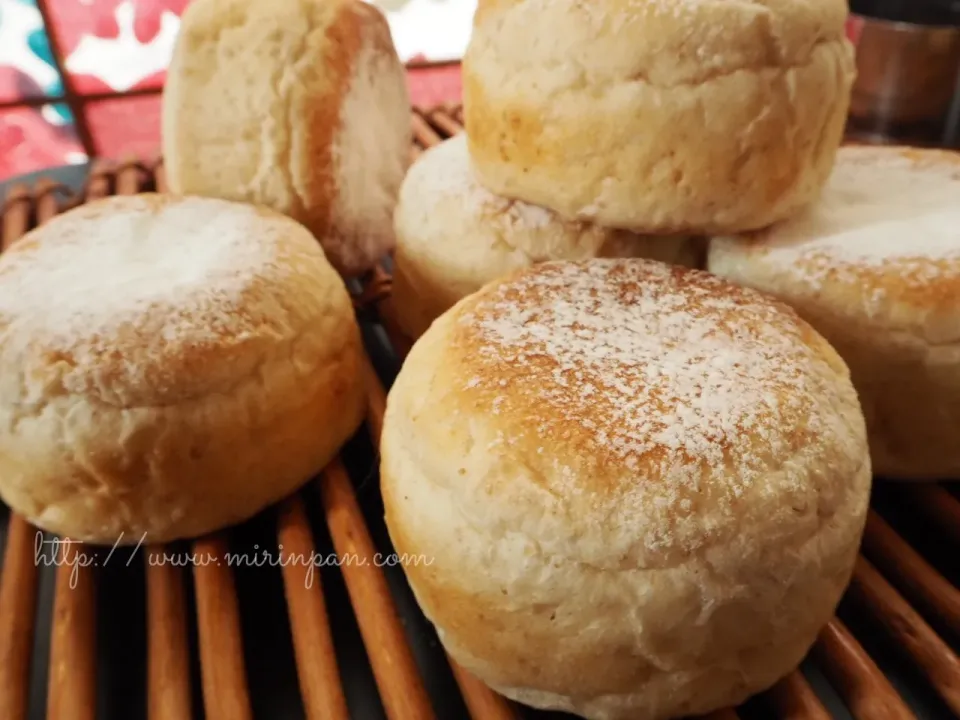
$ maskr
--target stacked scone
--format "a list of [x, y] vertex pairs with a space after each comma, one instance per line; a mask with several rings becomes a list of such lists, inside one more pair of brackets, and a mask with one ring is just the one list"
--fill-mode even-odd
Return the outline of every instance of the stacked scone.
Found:
[[[787, 304], [701, 271], [629, 256], [676, 252], [677, 236], [738, 236], [789, 221], [817, 201], [833, 169], [845, 122], [854, 71], [844, 0], [758, 0], [751, 3], [643, 0], [480, 0], [464, 67], [466, 136], [429, 153], [406, 179], [397, 213], [397, 304], [415, 317], [417, 331], [442, 312], [416, 342], [389, 395], [382, 441], [381, 480], [388, 527], [398, 552], [429, 555], [433, 562], [405, 568], [412, 588], [451, 656], [502, 694], [533, 706], [570, 711], [597, 720], [644, 720], [696, 715], [739, 703], [794, 670], [834, 611], [852, 571], [868, 507], [872, 471], [864, 415], [847, 366], [833, 346]], [[430, 306], [421, 296], [443, 297]]]
[[644, 257], [693, 268], [705, 263], [705, 244], [699, 238], [645, 235], [586, 221], [568, 220], [545, 207], [495, 194], [487, 189], [474, 169], [465, 134], [461, 134], [426, 151], [410, 169], [402, 184], [395, 216], [396, 245], [393, 269], [393, 296], [396, 319], [402, 331], [412, 339], [419, 337], [443, 312], [490, 281], [516, 270], [549, 260], [579, 260], [601, 257]]
[[841, 31], [847, 9], [843, 2], [826, 2], [809, 9], [796, 2], [755, 7], [653, 2], [551, 3], [531, 1], [478, 5], [474, 33], [464, 65], [466, 137], [455, 138], [427, 152], [406, 176], [396, 216], [395, 307], [402, 330], [415, 338], [456, 301], [506, 272], [547, 260], [579, 260], [594, 257], [644, 257], [694, 267], [702, 265], [698, 235], [760, 228], [785, 217], [814, 199], [828, 175], [845, 122], [853, 63]]

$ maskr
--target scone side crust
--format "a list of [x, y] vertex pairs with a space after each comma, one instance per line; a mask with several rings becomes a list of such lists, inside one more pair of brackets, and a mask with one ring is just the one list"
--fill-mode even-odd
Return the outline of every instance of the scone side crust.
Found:
[[[291, 179], [304, 205], [304, 223], [322, 244], [335, 221], [335, 198], [340, 190], [335, 143], [339, 134], [343, 132], [342, 101], [348, 92], [353, 68], [364, 42], [362, 19], [357, 16], [355, 0], [340, 0], [326, 8], [314, 0], [300, 0], [305, 2], [310, 19], [310, 28], [306, 41], [308, 49], [299, 67], [300, 79], [293, 87], [287, 111], [293, 116], [289, 122], [294, 133], [290, 153]], [[336, 252], [330, 252], [330, 259], [336, 266], [340, 260]]]
[[[264, 204], [309, 225], [313, 232], [329, 225], [329, 196], [334, 183], [332, 143], [339, 124], [339, 101], [349, 79], [347, 54], [357, 46], [360, 38], [355, 25], [336, 26], [345, 6], [356, 0], [291, 0], [281, 3], [262, 3], [249, 0], [198, 0], [186, 10], [168, 75], [163, 112], [163, 145], [170, 186], [176, 192], [211, 195], [244, 202]], [[242, 111], [231, 114], [224, 110], [239, 103]]]
[[[343, 25], [355, 26], [360, 46], [345, 58], [350, 63], [345, 75], [337, 132], [333, 138], [333, 171], [336, 188], [324, 241], [337, 267], [347, 275], [356, 275], [367, 270], [394, 246], [393, 215], [399, 189], [409, 166], [412, 129], [409, 119], [411, 107], [405, 69], [397, 54], [386, 18], [376, 6], [361, 2], [354, 2], [344, 8]], [[309, 165], [310, 157], [303, 159]]]
[[[418, 479], [406, 464], [386, 461], [382, 481], [392, 491], [384, 497], [391, 539], [398, 552], [432, 559], [429, 564], [414, 564], [403, 568], [424, 612], [443, 632], [441, 639], [453, 658], [487, 682], [552, 691], [581, 707], [654, 696], [665, 690], [668, 703], [680, 688], [698, 688], [698, 714], [711, 709], [705, 689], [720, 694], [724, 707], [736, 704], [763, 688], [742, 689], [715, 664], [735, 647], [747, 658], [767, 664], [770, 684], [783, 674], [781, 653], [786, 636], [800, 648], [791, 660], [798, 663], [814, 640], [817, 631], [833, 614], [850, 577], [865, 522], [871, 478], [868, 464], [849, 477], [832, 479], [842, 485], [839, 502], [823, 515], [814, 510], [806, 534], [778, 538], [753, 535], [757, 528], [745, 519], [742, 529], [751, 542], [772, 542], [774, 549], [767, 558], [744, 554], [741, 543], [718, 546], [705, 553], [695, 550], [668, 567], [590, 566], [570, 556], [540, 555], [540, 537], [520, 538], [497, 525], [463, 526], [462, 505], [450, 509], [438, 485], [419, 492], [409, 486]], [[622, 617], [605, 619], [607, 634], [583, 638], [582, 627], [596, 621], [597, 606], [613, 607], [623, 602]], [[448, 520], [429, 525], [409, 509], [409, 503], [438, 501]], [[709, 623], [712, 613], [722, 613], [732, 624], [722, 638], [699, 635], [696, 628]], [[809, 601], [785, 615], [783, 603], [805, 593]], [[637, 626], [631, 617], [640, 611], [651, 621]], [[525, 659], [530, 656], [547, 659], [534, 666]]]
[[[464, 64], [465, 120], [475, 167], [486, 185], [500, 194], [551, 207], [568, 218], [602, 219], [604, 223], [645, 232], [713, 233], [759, 227], [781, 219], [814, 198], [827, 178], [835, 151], [840, 142], [855, 67], [848, 41], [823, 42], [812, 51], [809, 63], [793, 68], [774, 67], [761, 71], [739, 70], [697, 85], [663, 89], [630, 77], [582, 87], [576, 78], [567, 78], [553, 87], [521, 88], [525, 75], [502, 76], [505, 67], [496, 58]], [[641, 194], [635, 187], [638, 170], [654, 190]], [[715, 108], [711, 124], [704, 125], [704, 108]], [[799, 104], [799, 97], [818, 97], [818, 101]]]
[[306, 375], [281, 353], [227, 393], [186, 400], [177, 406], [116, 408], [89, 397], [57, 396], [33, 413], [12, 419], [4, 412], [3, 426], [11, 429], [0, 436], [1, 492], [5, 501], [39, 527], [81, 541], [133, 544], [146, 532], [152, 542], [194, 536], [244, 520], [295, 489], [329, 461], [360, 424], [366, 405], [360, 368], [361, 348], [358, 339]]
[[344, 132], [341, 105], [349, 90], [354, 68], [364, 43], [364, 17], [357, 11], [356, 0], [339, 0], [327, 11], [314, 0], [302, 0], [310, 10], [312, 27], [307, 40], [307, 47], [312, 48], [304, 57], [302, 81], [294, 85], [288, 110], [297, 121], [294, 130], [297, 141], [290, 149], [291, 179], [304, 203], [303, 222], [321, 242], [331, 233], [335, 220], [334, 202], [340, 187], [336, 143], [338, 136]]

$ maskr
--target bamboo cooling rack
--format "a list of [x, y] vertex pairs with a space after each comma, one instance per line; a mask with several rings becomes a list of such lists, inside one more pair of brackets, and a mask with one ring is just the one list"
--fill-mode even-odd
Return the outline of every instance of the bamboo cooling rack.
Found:
[[[238, 529], [172, 547], [96, 552], [96, 564], [62, 564], [53, 568], [37, 562], [37, 531], [3, 508], [0, 515], [0, 720], [33, 719], [210, 720], [387, 718], [391, 720], [499, 720], [547, 716], [517, 707], [497, 696], [445, 658], [431, 630], [416, 609], [399, 569], [358, 562], [318, 569], [311, 586], [304, 565], [247, 569], [194, 561], [180, 565], [148, 561], [149, 553], [193, 551], [193, 558], [225, 558], [227, 552], [283, 547], [283, 554], [331, 553], [361, 559], [392, 552], [383, 528], [374, 465], [385, 400], [383, 377], [390, 377], [410, 346], [393, 324], [388, 268], [373, 272], [356, 292], [356, 302], [370, 348], [368, 430], [349, 444], [319, 478], [295, 496]], [[956, 652], [960, 629], [960, 562], [960, 505], [956, 485], [878, 485], [861, 555], [847, 596], [803, 667], [743, 707], [713, 714], [716, 720], [758, 717], [810, 720], [851, 716], [857, 720], [960, 717], [960, 664]], [[102, 196], [165, 189], [162, 167], [129, 164], [93, 167], [85, 188], [77, 195], [51, 181], [11, 191], [2, 210], [2, 244], [5, 249], [30, 228], [68, 207]], [[415, 154], [461, 130], [461, 116], [455, 108], [414, 113]]]

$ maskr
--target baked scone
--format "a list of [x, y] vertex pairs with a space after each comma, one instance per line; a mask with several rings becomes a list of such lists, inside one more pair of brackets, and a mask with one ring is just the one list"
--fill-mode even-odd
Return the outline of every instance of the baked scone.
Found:
[[464, 667], [507, 697], [541, 708], [567, 710], [595, 720], [653, 720], [700, 714], [739, 703], [794, 670], [832, 614], [852, 572], [867, 508], [871, 477], [864, 421], [846, 367], [829, 344], [787, 307], [752, 290], [737, 288], [709, 274], [644, 260], [598, 260], [541, 264], [485, 286], [439, 318], [413, 347], [389, 395], [381, 445], [381, 478], [387, 525], [397, 552], [431, 559], [403, 566], [413, 591], [448, 652]]
[[960, 153], [889, 147], [845, 147], [838, 154], [837, 165], [821, 201], [796, 217], [758, 233], [712, 241], [709, 259], [710, 270], [736, 282], [770, 292], [790, 304], [832, 343], [849, 367], [867, 420], [874, 471], [882, 477], [924, 480], [960, 478], [960, 196]]
[[756, 0], [749, 2], [634, 0], [479, 0], [472, 37], [464, 62], [464, 111], [471, 152], [480, 179], [492, 192], [554, 209], [568, 219], [583, 219], [649, 234], [713, 234], [757, 229], [784, 218], [814, 199], [827, 179], [844, 128], [855, 71], [853, 49], [845, 36], [846, 0]]
[[701, 266], [705, 259], [705, 244], [700, 238], [647, 236], [605, 228], [586, 222], [567, 222], [548, 210], [519, 201], [507, 200], [488, 192], [477, 180], [471, 166], [465, 134], [461, 134], [426, 151], [411, 168], [402, 185], [395, 217], [396, 246], [393, 273], [393, 296], [398, 325], [411, 338], [419, 337], [431, 322], [461, 299], [489, 282], [514, 270], [548, 260], [580, 260], [596, 257], [643, 257], [691, 267]]
[[220, 200], [147, 195], [111, 198], [79, 207], [39, 227], [0, 256], [0, 499], [40, 528], [81, 541], [112, 544], [158, 542], [202, 534], [245, 519], [288, 494], [323, 468], [358, 427], [364, 412], [360, 335], [346, 288], [307, 229], [272, 211]]
[[398, 191], [408, 164], [411, 144], [410, 104], [404, 69], [397, 56], [385, 18], [375, 6], [358, 0], [196, 0], [186, 9], [165, 85], [162, 120], [163, 152], [168, 183], [174, 192], [211, 196], [263, 205], [293, 217], [313, 232], [337, 270], [352, 276], [367, 270], [393, 246], [392, 217]]

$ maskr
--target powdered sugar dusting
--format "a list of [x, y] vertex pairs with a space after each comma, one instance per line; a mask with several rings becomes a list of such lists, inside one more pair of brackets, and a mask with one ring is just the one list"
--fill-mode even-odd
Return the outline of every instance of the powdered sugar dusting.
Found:
[[553, 443], [586, 439], [590, 453], [632, 469], [655, 467], [667, 496], [682, 504], [681, 489], [694, 491], [716, 470], [727, 469], [726, 493], [736, 498], [769, 468], [770, 458], [788, 456], [836, 423], [828, 385], [836, 379], [824, 360], [803, 339], [803, 328], [792, 312], [754, 292], [733, 287], [712, 276], [644, 261], [595, 260], [584, 263], [547, 263], [486, 291], [461, 318], [462, 331], [472, 335], [478, 359], [492, 369], [468, 380], [467, 387], [486, 390], [499, 414], [528, 412], [536, 404], [538, 423], [531, 431]]
[[544, 208], [500, 197], [488, 191], [478, 180], [472, 168], [465, 133], [460, 134], [427, 151], [419, 160], [411, 171], [414, 180], [422, 185], [423, 195], [438, 203], [456, 202], [462, 204], [466, 211], [476, 216], [487, 215], [499, 215], [509, 224], [531, 228], [545, 228], [562, 222], [554, 213]]
[[[18, 316], [44, 314], [44, 327], [69, 342], [94, 333], [109, 334], [109, 323], [133, 322], [139, 311], [151, 305], [175, 306], [193, 302], [208, 304], [223, 303], [242, 290], [258, 267], [270, 260], [271, 242], [250, 242], [249, 229], [257, 224], [255, 212], [244, 207], [224, 204], [225, 212], [217, 212], [211, 201], [195, 200], [155, 207], [147, 199], [141, 202], [126, 200], [93, 207], [94, 211], [64, 216], [40, 230], [42, 243], [22, 245], [26, 253], [12, 252], [3, 256], [2, 273], [4, 292], [0, 293], [0, 313]], [[163, 330], [172, 337], [184, 330], [171, 322]]]
[[804, 214], [773, 228], [762, 236], [765, 243], [761, 251], [773, 264], [804, 273], [808, 282], [818, 287], [828, 276], [852, 282], [865, 270], [882, 269], [893, 271], [905, 282], [926, 282], [949, 275], [960, 278], [960, 157], [952, 162], [934, 161], [940, 154], [925, 157], [923, 152], [912, 151], [911, 156], [891, 149], [845, 148], [840, 152], [834, 172], [820, 202]]
[[[77, 383], [97, 382], [89, 374], [121, 366], [130, 386], [141, 384], [162, 392], [164, 385], [175, 387], [179, 370], [166, 356], [189, 357], [185, 349], [217, 348], [263, 330], [264, 315], [249, 298], [252, 289], [262, 284], [263, 275], [283, 275], [281, 233], [287, 242], [298, 229], [304, 235], [302, 264], [311, 255], [318, 266], [328, 267], [318, 246], [305, 229], [271, 214], [268, 218], [255, 208], [218, 200], [197, 198], [169, 199], [154, 195], [120, 197], [82, 207], [51, 221], [0, 257], [0, 326], [5, 360], [27, 363], [26, 358], [46, 352], [62, 357], [67, 379], [61, 379], [69, 391], [80, 392], [90, 388], [69, 386], [74, 374]], [[123, 349], [136, 350], [137, 358], [125, 358]], [[89, 373], [68, 371], [84, 365]], [[270, 303], [269, 291], [257, 298]]]

